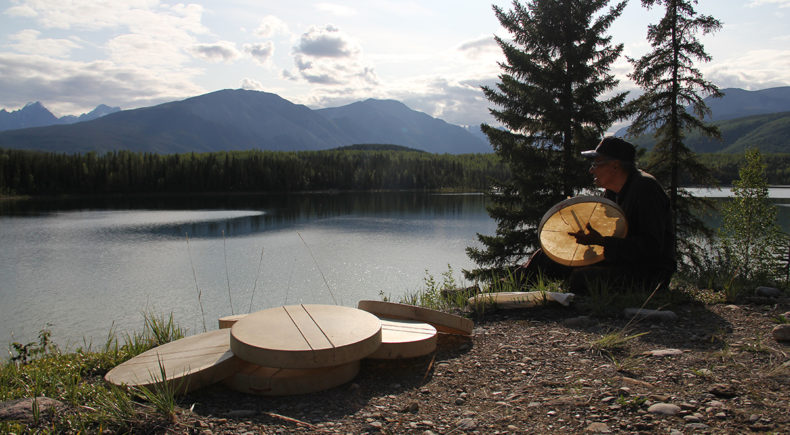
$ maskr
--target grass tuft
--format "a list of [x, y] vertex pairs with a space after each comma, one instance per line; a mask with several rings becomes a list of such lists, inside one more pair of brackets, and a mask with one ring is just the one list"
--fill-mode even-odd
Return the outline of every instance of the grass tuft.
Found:
[[101, 432], [120, 433], [139, 432], [134, 428], [157, 415], [171, 419], [176, 409], [175, 400], [171, 397], [180, 385], [153, 387], [150, 402], [155, 413], [151, 414], [135, 398], [141, 397], [135, 392], [104, 382], [103, 377], [110, 369], [136, 355], [154, 347], [184, 336], [184, 329], [176, 325], [172, 316], [155, 315], [149, 312], [144, 314], [143, 332], [126, 334], [124, 343], [120, 345], [116, 329], [112, 327], [103, 345], [95, 352], [89, 344], [69, 353], [61, 353], [51, 341], [51, 334], [48, 329], [42, 329], [38, 342], [23, 348], [24, 355], [0, 364], [0, 402], [23, 398], [49, 397], [68, 404], [80, 412], [67, 412], [51, 414], [40, 412], [38, 401], [33, 402], [34, 422], [29, 426], [14, 422], [0, 422], [0, 433], [97, 433]]
[[619, 331], [611, 332], [604, 335], [590, 344], [592, 348], [599, 351], [611, 351], [625, 348], [628, 342], [649, 333], [647, 331], [632, 335], [627, 335], [627, 333], [622, 330]]

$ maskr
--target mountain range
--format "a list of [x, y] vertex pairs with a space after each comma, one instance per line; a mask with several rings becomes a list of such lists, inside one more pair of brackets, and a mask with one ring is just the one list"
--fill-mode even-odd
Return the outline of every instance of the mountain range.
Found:
[[222, 90], [203, 95], [150, 107], [115, 112], [93, 120], [73, 124], [21, 129], [0, 132], [0, 147], [72, 153], [79, 152], [124, 150], [161, 153], [201, 152], [254, 149], [285, 151], [328, 149], [356, 144], [394, 144], [435, 153], [485, 153], [493, 151], [488, 142], [464, 128], [413, 110], [398, 101], [369, 99], [340, 107], [314, 110], [288, 101], [275, 94], [248, 90]]
[[[285, 151], [322, 150], [361, 144], [390, 144], [436, 153], [488, 153], [493, 149], [478, 127], [460, 127], [411, 109], [399, 101], [370, 99], [338, 107], [313, 110], [303, 105], [295, 104], [275, 94], [248, 90], [222, 90], [186, 99], [132, 110], [122, 110], [101, 105], [86, 115], [57, 118], [38, 102], [14, 112], [0, 111], [0, 130], [11, 124], [14, 130], [0, 131], [0, 148], [25, 149], [67, 153], [104, 152], [118, 150], [161, 153], [201, 152], [254, 149]], [[739, 152], [748, 147], [756, 147], [765, 152], [790, 152], [790, 86], [755, 91], [733, 88], [723, 89], [724, 97], [704, 99], [713, 115], [705, 120], [717, 124], [722, 131], [723, 141], [715, 141], [688, 131], [685, 145], [697, 152]], [[628, 139], [650, 150], [656, 140], [649, 135]], [[615, 134], [624, 137], [625, 128]]]
[[[704, 120], [719, 127], [722, 137], [721, 141], [703, 135], [696, 131], [685, 132], [684, 144], [695, 153], [739, 153], [748, 148], [756, 148], [765, 153], [790, 153], [790, 86], [751, 91], [735, 88], [721, 89], [724, 96], [720, 98], [707, 97], [703, 100], [712, 113]], [[615, 132], [616, 136], [625, 137], [636, 145], [651, 150], [657, 141], [651, 134], [645, 134], [638, 137], [628, 137], [627, 126]]]
[[58, 118], [39, 102], [28, 104], [21, 109], [15, 111], [9, 112], [4, 109], [0, 109], [0, 131], [24, 128], [45, 126], [63, 124], [69, 124], [96, 119], [111, 113], [119, 112], [121, 107], [111, 107], [101, 104], [90, 112], [84, 113], [80, 116], [68, 115]]

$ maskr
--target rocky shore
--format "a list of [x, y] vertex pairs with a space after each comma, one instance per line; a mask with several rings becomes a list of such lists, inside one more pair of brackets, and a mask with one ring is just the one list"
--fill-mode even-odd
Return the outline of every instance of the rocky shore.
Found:
[[476, 320], [473, 337], [441, 335], [438, 352], [423, 358], [389, 361], [364, 360], [360, 374], [349, 384], [316, 394], [287, 397], [264, 397], [236, 393], [218, 384], [179, 398], [178, 411], [172, 421], [152, 420], [135, 424], [135, 431], [170, 433], [229, 434], [284, 433], [480, 433], [491, 434], [518, 433], [790, 433], [790, 344], [775, 332], [786, 327], [790, 309], [789, 299], [761, 297], [737, 305], [686, 303], [672, 308], [673, 316], [656, 316], [598, 318], [579, 315], [572, 307], [554, 306], [491, 312]]

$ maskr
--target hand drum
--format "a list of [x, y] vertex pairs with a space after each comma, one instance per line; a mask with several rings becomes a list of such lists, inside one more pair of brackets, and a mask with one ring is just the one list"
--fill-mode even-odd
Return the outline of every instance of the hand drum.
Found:
[[595, 245], [586, 246], [577, 243], [575, 238], [567, 233], [581, 230], [587, 233], [586, 227], [588, 223], [603, 236], [609, 236], [624, 238], [627, 233], [627, 223], [622, 209], [612, 201], [601, 197], [585, 196], [579, 196], [562, 201], [554, 206], [543, 216], [539, 228], [539, 241], [544, 252], [554, 261], [567, 266], [587, 266], [604, 260], [603, 247]]

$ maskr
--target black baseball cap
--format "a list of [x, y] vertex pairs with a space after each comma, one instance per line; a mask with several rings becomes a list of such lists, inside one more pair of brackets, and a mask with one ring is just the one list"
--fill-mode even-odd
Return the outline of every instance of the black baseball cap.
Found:
[[589, 158], [602, 157], [610, 159], [631, 162], [635, 162], [635, 146], [628, 142], [620, 138], [612, 136], [603, 138], [594, 150], [582, 151], [582, 156]]

